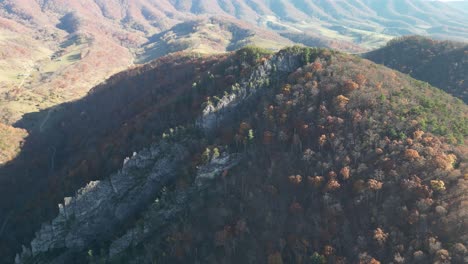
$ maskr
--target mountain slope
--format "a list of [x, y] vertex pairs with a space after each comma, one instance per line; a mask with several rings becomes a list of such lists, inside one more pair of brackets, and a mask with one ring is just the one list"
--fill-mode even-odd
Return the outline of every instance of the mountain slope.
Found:
[[[161, 1], [139, 0], [126, 1], [114, 0], [88, 0], [78, 1], [48, 0], [5, 0], [0, 2], [0, 66], [0, 122], [9, 127], [25, 114], [39, 111], [61, 103], [81, 98], [94, 86], [100, 83], [113, 74], [139, 63], [144, 63], [172, 52], [189, 51], [200, 53], [219, 53], [233, 50], [251, 44], [275, 50], [295, 42], [311, 46], [331, 48], [356, 53], [379, 47], [395, 36], [406, 34], [422, 34], [440, 38], [466, 41], [468, 37], [466, 26], [468, 22], [466, 11], [441, 2], [414, 0], [391, 0], [384, 3], [376, 0], [342, 0], [338, 1], [286, 0], [267, 1], [263, 0], [229, 0], [217, 1], [167, 0]], [[17, 155], [17, 147], [24, 136], [13, 134], [8, 137], [18, 139], [10, 148], [0, 140], [0, 151], [7, 153], [9, 158]], [[26, 129], [31, 130], [39, 121], [35, 120]], [[47, 113], [37, 118], [41, 120], [51, 117]]]
[[[0, 6], [0, 29], [1, 33], [0, 46], [4, 51], [0, 58], [0, 121], [7, 129], [8, 135], [0, 139], [1, 165], [18, 155], [18, 146], [25, 135], [10, 127], [25, 114], [39, 111], [61, 103], [81, 98], [93, 87], [115, 73], [130, 67], [135, 63], [142, 63], [178, 51], [190, 51], [203, 54], [227, 52], [246, 45], [255, 44], [273, 49], [278, 49], [293, 42], [274, 33], [231, 18], [198, 18], [194, 15], [179, 13], [173, 20], [166, 17], [172, 12], [179, 12], [172, 8], [165, 8], [166, 15], [157, 10], [158, 3], [131, 1], [127, 5], [119, 1], [85, 1], [69, 3], [65, 1], [55, 1], [39, 2], [31, 0], [23, 1], [1, 1]], [[53, 111], [42, 114], [24, 126], [28, 131], [36, 129], [43, 121], [56, 118]], [[10, 145], [4, 140], [8, 138], [18, 140]], [[184, 28], [190, 28], [190, 32], [184, 32]]]
[[[190, 112], [181, 111], [177, 119], [173, 119], [174, 102], [184, 103], [183, 93], [191, 89], [193, 83], [202, 72], [209, 71], [217, 59], [192, 58], [191, 56], [182, 56], [174, 58], [165, 58], [151, 64], [121, 73], [110, 79], [107, 83], [95, 88], [93, 92], [83, 100], [48, 109], [43, 112], [26, 115], [17, 127], [39, 120], [39, 124], [28, 135], [18, 157], [11, 162], [0, 168], [0, 178], [3, 198], [0, 202], [0, 207], [4, 228], [1, 242], [2, 256], [14, 254], [12, 246], [18, 246], [38, 228], [40, 223], [55, 214], [56, 204], [63, 196], [72, 194], [80, 186], [91, 180], [99, 179], [118, 169], [121, 165], [123, 159], [134, 151], [147, 145], [175, 122], [191, 118]], [[49, 119], [38, 118], [34, 115], [45, 116], [49, 115]], [[38, 220], [31, 222], [31, 217]], [[14, 228], [13, 223], [17, 226], [22, 228]]]
[[[110, 145], [103, 153], [102, 161], [91, 162], [76, 175], [97, 175], [93, 181], [59, 206], [59, 216], [38, 231], [29, 249], [25, 249], [17, 261], [42, 263], [75, 261], [80, 263], [100, 261], [118, 263], [194, 263], [293, 263], [299, 261], [339, 263], [417, 262], [461, 263], [466, 256], [466, 234], [458, 231], [466, 228], [465, 198], [462, 194], [466, 191], [466, 149], [463, 144], [468, 134], [466, 105], [433, 87], [358, 57], [328, 51], [294, 47], [269, 56], [257, 49], [244, 49], [230, 55], [210, 58], [169, 58], [115, 77], [105, 85], [98, 87], [81, 104], [71, 105], [61, 122], [70, 122], [67, 114], [79, 114], [83, 103], [87, 109], [104, 105], [101, 100], [108, 100], [109, 110], [84, 112], [82, 119], [63, 125], [72, 131], [88, 122], [100, 126], [96, 131], [82, 137], [90, 143], [76, 141], [77, 147], [57, 146], [57, 153], [69, 149], [67, 159], [79, 161], [95, 151], [93, 142]], [[181, 75], [171, 83], [164, 69]], [[115, 159], [108, 174], [100, 164]], [[135, 132], [122, 135], [119, 131], [128, 129]], [[158, 112], [158, 102], [168, 102]], [[125, 105], [122, 112], [112, 111]], [[160, 85], [154, 80], [168, 81]], [[127, 89], [132, 82], [135, 88]]]
[[271, 50], [277, 50], [293, 42], [272, 32], [269, 32], [245, 22], [240, 21], [227, 17], [211, 17], [180, 23], [166, 31], [164, 31], [151, 37], [148, 42], [144, 44], [139, 52], [137, 62], [142, 63], [155, 59], [170, 53], [182, 51], [203, 54], [211, 54], [222, 53], [228, 51], [233, 51], [245, 46], [252, 45]]
[[465, 103], [468, 102], [468, 84], [465, 79], [468, 75], [468, 44], [448, 41], [438, 41], [422, 37], [413, 36], [396, 39], [388, 43], [385, 47], [368, 53], [363, 56], [369, 59], [399, 71], [409, 74], [415, 78], [421, 80], [428, 82], [432, 85], [438, 87], [451, 94], [463, 100]]
[[[0, 16], [2, 20], [2, 30], [6, 30], [11, 39], [1, 40], [0, 45], [9, 49], [14, 48], [5, 59], [10, 68], [0, 66], [3, 73], [0, 80], [4, 82], [3, 89], [10, 90], [24, 80], [23, 85], [36, 90], [32, 94], [17, 87], [23, 95], [18, 98], [16, 103], [5, 108], [3, 112], [9, 110], [13, 116], [8, 118], [3, 117], [6, 123], [14, 122], [25, 110], [16, 105], [23, 106], [30, 97], [38, 106], [26, 111], [48, 107], [47, 100], [42, 100], [51, 90], [68, 100], [82, 96], [87, 90], [112, 74], [129, 66], [134, 60], [141, 61], [138, 50], [143, 44], [162, 45], [157, 39], [147, 42], [151, 36], [170, 30], [177, 24], [208, 16], [227, 17], [231, 19], [244, 21], [243, 29], [247, 29], [252, 25], [263, 27], [264, 33], [269, 32], [273, 42], [280, 46], [289, 44], [274, 34], [279, 33], [306, 44], [311, 41], [302, 41], [295, 34], [309, 34], [314, 31], [313, 37], [322, 41], [316, 42], [324, 44], [335, 41], [332, 47], [355, 51], [360, 50], [353, 44], [360, 44], [361, 48], [378, 47], [393, 36], [404, 34], [426, 34], [438, 38], [468, 40], [466, 12], [443, 3], [430, 1], [406, 0], [397, 0], [387, 1], [385, 5], [376, 0], [356, 1], [312, 1], [308, 0], [292, 1], [207, 1], [203, 2], [187, 0], [181, 1], [116, 1], [89, 0], [71, 3], [59, 0], [45, 1], [28, 0], [16, 1], [7, 0], [0, 3]], [[88, 76], [87, 80], [77, 83], [73, 80], [78, 75]], [[210, 42], [210, 36], [218, 32], [210, 32], [200, 39]], [[221, 44], [215, 51], [227, 51]], [[162, 55], [173, 50], [169, 49], [161, 51]], [[261, 31], [258, 27], [253, 33], [258, 35]], [[17, 56], [18, 51], [29, 56]], [[201, 43], [194, 38], [194, 45]], [[82, 41], [76, 40], [77, 34]], [[187, 47], [196, 48], [186, 43]], [[113, 56], [117, 51], [120, 56]]]
[[[115, 73], [127, 68], [140, 59], [138, 55], [144, 44], [162, 45], [160, 39], [149, 40], [152, 36], [170, 30], [179, 23], [189, 22], [197, 19], [196, 15], [178, 11], [169, 2], [139, 1], [124, 2], [120, 1], [97, 1], [92, 0], [73, 2], [55, 0], [46, 2], [33, 0], [15, 1], [7, 1], [0, 2], [0, 16], [3, 22], [2, 30], [8, 38], [0, 39], [0, 44], [3, 49], [13, 51], [3, 54], [3, 60], [0, 64], [2, 101], [0, 102], [2, 123], [10, 124], [18, 120], [22, 114], [43, 109], [61, 102], [80, 98], [91, 88]], [[215, 47], [202, 52], [225, 52], [229, 43], [215, 45], [217, 41], [223, 41], [223, 30], [219, 29], [203, 34], [202, 29], [196, 29], [193, 35], [202, 35], [199, 39], [187, 37], [188, 43], [184, 48], [178, 48], [175, 43], [170, 43], [170, 49], [162, 51], [159, 57], [175, 51], [197, 49], [198, 44], [205, 42]], [[254, 42], [246, 38], [254, 38], [256, 34], [268, 35], [271, 49], [293, 43], [270, 32], [257, 28], [252, 30], [245, 36], [246, 44]], [[250, 24], [234, 21], [238, 28], [249, 31]], [[213, 33], [222, 35], [221, 39], [211, 40]], [[13, 99], [5, 94], [14, 94]], [[213, 26], [219, 26], [213, 19]]]

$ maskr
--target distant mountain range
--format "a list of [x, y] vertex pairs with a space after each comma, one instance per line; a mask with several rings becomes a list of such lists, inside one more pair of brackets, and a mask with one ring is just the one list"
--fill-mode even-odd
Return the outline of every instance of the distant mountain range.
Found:
[[123, 1], [113, 0], [95, 0], [73, 1], [5, 0], [0, 2], [0, 51], [0, 88], [2, 113], [0, 119], [4, 123], [13, 123], [22, 114], [80, 97], [90, 88], [114, 73], [127, 68], [135, 63], [145, 62], [172, 52], [181, 51], [193, 51], [202, 53], [225, 52], [250, 44], [275, 49], [295, 42], [313, 46], [325, 47], [354, 52], [361, 52], [367, 49], [381, 46], [393, 37], [408, 34], [421, 34], [443, 39], [468, 40], [468, 13], [452, 5], [440, 2], [413, 0], [392, 0], [383, 2], [375, 0], [350, 0], [346, 1], [278, 0], [223, 1], [169, 0], [158, 1], [142, 0]]
[[[323, 47], [355, 53], [360, 53], [382, 46], [395, 36], [410, 34], [421, 34], [438, 38], [468, 41], [466, 2], [445, 2], [414, 0], [392, 0], [388, 1], [366, 0], [330, 1], [296, 0], [292, 1], [282, 0], [217, 1], [173, 0], [154, 1], [148, 0], [93, 0], [73, 1], [51, 0], [2, 0], [0, 4], [0, 123], [4, 124], [0, 130], [7, 138], [15, 138], [15, 144], [1, 144], [0, 164], [14, 157], [21, 144], [20, 133], [10, 126], [21, 119], [22, 115], [83, 97], [91, 88], [118, 72], [174, 52], [192, 52], [196, 54], [209, 54], [230, 51], [249, 45], [254, 45], [273, 50], [299, 43], [309, 46]], [[51, 115], [45, 114], [26, 125], [30, 129], [46, 126]], [[17, 135], [10, 135], [13, 130]]]
[[[209, 54], [230, 51], [249, 45], [254, 45], [273, 50], [299, 43], [309, 46], [323, 47], [355, 53], [360, 53], [383, 45], [395, 36], [410, 34], [422, 34], [438, 38], [468, 41], [468, 12], [462, 7], [465, 3], [412, 0], [392, 0], [383, 2], [374, 0], [350, 0], [346, 1], [276, 0], [223, 1], [167, 0], [159, 1], [141, 0], [123, 1], [117, 0], [49, 1], [29, 0], [2, 0], [0, 4], [0, 123], [9, 126], [20, 120], [22, 115], [83, 97], [92, 87], [100, 83], [113, 74], [171, 53], [183, 51], [198, 54]], [[0, 157], [1, 164], [14, 155], [19, 143], [12, 149], [5, 149]], [[28, 124], [29, 128], [47, 125], [48, 114]], [[12, 131], [10, 127], [2, 131]]]

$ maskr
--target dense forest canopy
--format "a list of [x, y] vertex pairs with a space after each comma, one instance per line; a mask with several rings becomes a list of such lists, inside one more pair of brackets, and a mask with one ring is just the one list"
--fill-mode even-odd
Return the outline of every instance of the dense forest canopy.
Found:
[[[50, 157], [38, 157], [34, 170], [44, 175], [44, 184], [69, 193], [50, 192], [54, 197], [45, 196], [42, 205], [52, 207], [41, 220], [57, 214], [52, 205], [86, 182], [79, 175], [86, 175], [103, 181], [91, 183], [66, 205], [54, 222], [59, 233], [51, 233], [45, 225], [33, 241], [33, 251], [23, 250], [22, 260], [45, 262], [71, 258], [84, 262], [199, 263], [390, 263], [462, 263], [466, 257], [466, 218], [464, 194], [467, 187], [466, 138], [468, 134], [467, 107], [464, 103], [425, 83], [358, 57], [323, 49], [292, 47], [273, 54], [258, 48], [248, 47], [231, 54], [211, 57], [172, 56], [116, 76], [92, 91], [86, 99], [68, 105], [50, 131], [59, 131], [63, 138], [75, 135], [74, 141], [64, 140], [54, 150], [69, 158], [55, 161], [52, 178], [50, 174]], [[127, 178], [136, 188], [152, 177], [154, 164], [179, 164], [162, 180], [157, 193], [140, 205], [136, 214], [103, 227], [98, 224], [114, 219], [108, 209], [120, 206], [120, 199], [111, 194], [99, 204], [95, 212], [77, 205], [100, 198], [100, 189], [91, 186], [105, 186], [107, 179]], [[16, 207], [11, 216], [20, 224], [25, 213], [37, 217], [39, 212], [29, 211]], [[6, 169], [27, 165], [26, 160], [41, 145], [30, 145], [30, 152]], [[26, 243], [39, 225], [37, 220], [28, 231], [11, 230], [23, 236]], [[85, 242], [83, 248], [60, 242], [65, 237]], [[96, 226], [78, 233], [91, 215]], [[73, 133], [85, 127], [96, 128], [84, 133]], [[65, 214], [70, 209], [76, 216]]]
[[0, 0], [0, 264], [99, 263], [198, 263], [339, 264], [420, 263], [449, 264], [468, 263], [468, 166], [467, 162], [468, 110], [468, 14], [465, 1], [393, 0], [234, 0], [212, 1], [186, 0], [79, 0]]
[[432, 85], [441, 89], [468, 103], [468, 84], [465, 79], [468, 75], [468, 44], [459, 42], [449, 41], [439, 41], [419, 36], [407, 36], [405, 37], [397, 38], [387, 43], [385, 47], [375, 50], [364, 55], [364, 57], [388, 67], [410, 75], [416, 79], [428, 82]]

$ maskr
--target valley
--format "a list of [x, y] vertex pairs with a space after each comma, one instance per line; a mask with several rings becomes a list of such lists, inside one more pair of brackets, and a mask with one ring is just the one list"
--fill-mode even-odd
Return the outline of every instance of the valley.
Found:
[[[26, 0], [19, 1], [5, 0], [0, 3], [0, 47], [4, 50], [0, 64], [0, 123], [10, 127], [25, 114], [39, 111], [57, 104], [81, 98], [93, 87], [117, 72], [168, 54], [181, 51], [207, 54], [229, 52], [248, 45], [254, 45], [274, 50], [297, 43], [357, 53], [382, 46], [394, 36], [410, 34], [426, 34], [438, 38], [448, 38], [464, 41], [468, 40], [468, 33], [465, 27], [468, 15], [460, 9], [444, 3], [418, 0], [393, 0], [383, 7], [371, 0], [361, 1], [287, 1], [208, 1], [204, 2], [188, 0], [182, 1], [117, 1], [87, 0], [70, 4], [59, 0], [48, 1]], [[14, 152], [14, 149], [1, 149], [5, 152]], [[9, 161], [0, 159], [0, 164]]]

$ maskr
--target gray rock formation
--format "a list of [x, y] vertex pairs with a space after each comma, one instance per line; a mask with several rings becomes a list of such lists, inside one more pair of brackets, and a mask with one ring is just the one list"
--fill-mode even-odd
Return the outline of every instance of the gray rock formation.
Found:
[[203, 110], [203, 114], [198, 121], [198, 123], [204, 130], [210, 130], [218, 126], [221, 121], [230, 116], [230, 114], [235, 112], [235, 108], [238, 104], [246, 102], [255, 98], [261, 94], [262, 88], [267, 88], [270, 84], [270, 82], [277, 79], [284, 74], [288, 74], [298, 68], [303, 64], [301, 55], [290, 53], [279, 53], [274, 55], [271, 59], [265, 61], [254, 69], [251, 74], [237, 85], [236, 93], [224, 95], [216, 105], [209, 105]]
[[[180, 169], [184, 168], [184, 163], [188, 164], [188, 151], [183, 142], [178, 144], [163, 141], [159, 145], [155, 145], [136, 154], [124, 161], [123, 169], [104, 180], [91, 182], [85, 187], [79, 190], [73, 198], [68, 197], [64, 199], [64, 203], [59, 205], [59, 215], [50, 223], [44, 224], [31, 243], [31, 248], [23, 247], [23, 252], [15, 258], [16, 263], [25, 263], [39, 255], [48, 253], [53, 250], [60, 252], [58, 256], [53, 259], [48, 259], [46, 263], [63, 263], [70, 257], [70, 253], [86, 250], [93, 241], [111, 241], [109, 248], [109, 256], [112, 257], [141, 242], [147, 235], [155, 232], [188, 206], [194, 206], [191, 202], [201, 192], [209, 186], [208, 182], [221, 174], [225, 170], [234, 166], [241, 159], [234, 154], [229, 155], [225, 153], [208, 164], [199, 168], [194, 185], [186, 191], [176, 193], [175, 201], [171, 202], [169, 207], [161, 209], [154, 199], [168, 181], [176, 177]], [[270, 83], [283, 75], [288, 74], [303, 65], [301, 55], [285, 52], [280, 52], [268, 60], [253, 68], [250, 75], [239, 83], [235, 94], [225, 95], [216, 106], [211, 105], [204, 109], [202, 115], [197, 121], [198, 126], [205, 132], [209, 132], [217, 127], [221, 121], [226, 121], [236, 110], [236, 106], [250, 101], [260, 95]], [[116, 239], [112, 239], [116, 234], [116, 230], [125, 231], [118, 228], [133, 215], [144, 212], [142, 218], [144, 224], [128, 229], [123, 235]]]
[[241, 158], [237, 155], [229, 155], [225, 153], [218, 158], [214, 159], [209, 163], [199, 168], [195, 181], [195, 184], [186, 190], [177, 192], [174, 196], [173, 202], [168, 203], [161, 209], [161, 201], [156, 200], [145, 213], [143, 217], [143, 224], [130, 229], [122, 236], [112, 242], [109, 248], [109, 257], [111, 258], [127, 249], [137, 245], [150, 235], [155, 233], [167, 223], [174, 219], [180, 213], [185, 209], [189, 207], [198, 207], [193, 203], [202, 191], [209, 187], [211, 181], [222, 174], [222, 172], [229, 169], [238, 164]]
[[59, 205], [59, 215], [49, 224], [44, 224], [31, 243], [31, 250], [24, 248], [22, 256], [17, 257], [17, 263], [22, 263], [22, 260], [30, 255], [35, 256], [56, 249], [62, 249], [66, 251], [77, 251], [85, 249], [87, 245], [94, 240], [104, 240], [109, 237], [116, 228], [132, 215], [139, 211], [147, 205], [158, 191], [171, 179], [175, 177], [182, 163], [188, 156], [186, 148], [181, 144], [170, 144], [163, 142], [161, 144], [142, 151], [127, 161], [122, 170], [112, 175], [107, 180], [90, 182], [86, 187], [79, 190], [74, 198], [66, 197], [64, 203]]

